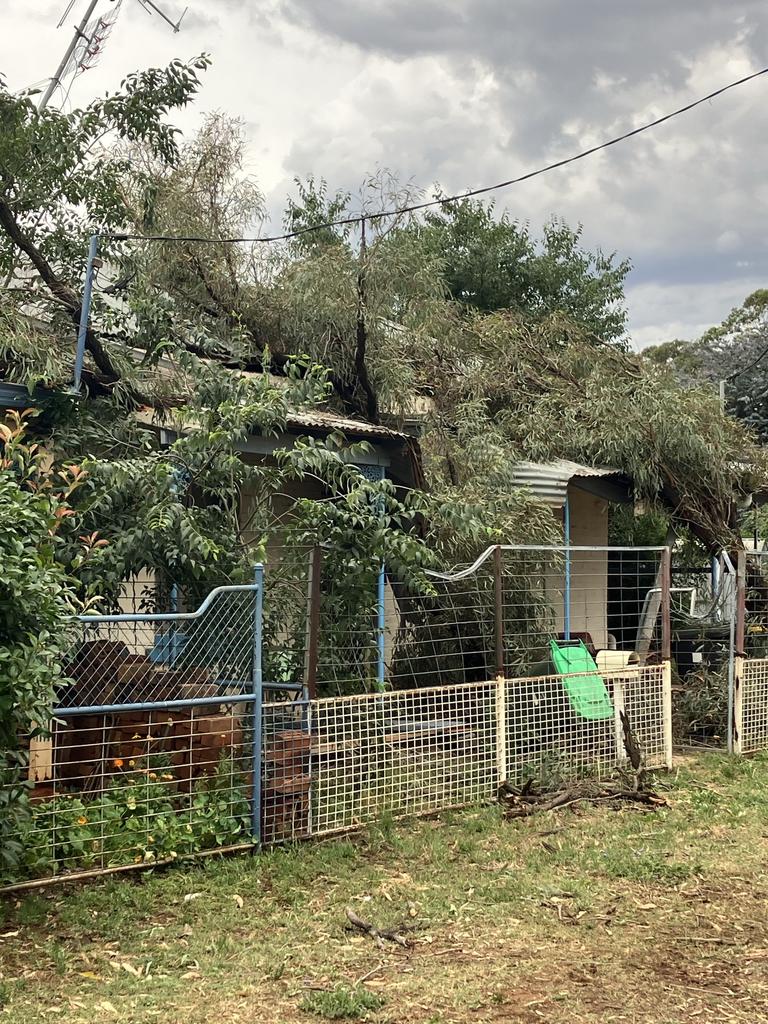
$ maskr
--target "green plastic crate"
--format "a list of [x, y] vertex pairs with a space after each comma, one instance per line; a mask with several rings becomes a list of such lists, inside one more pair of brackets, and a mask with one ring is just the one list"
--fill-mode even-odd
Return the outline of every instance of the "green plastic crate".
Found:
[[588, 720], [603, 720], [611, 718], [614, 712], [613, 706], [604, 682], [597, 669], [597, 665], [582, 641], [562, 645], [552, 639], [550, 646], [552, 661], [557, 673], [564, 676], [562, 683], [572, 708], [581, 717]]

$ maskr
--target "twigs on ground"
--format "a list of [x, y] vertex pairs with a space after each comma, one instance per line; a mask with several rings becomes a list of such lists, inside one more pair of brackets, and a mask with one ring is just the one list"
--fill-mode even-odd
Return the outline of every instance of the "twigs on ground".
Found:
[[515, 786], [507, 781], [502, 782], [497, 791], [498, 799], [505, 809], [506, 818], [526, 817], [538, 812], [555, 810], [583, 802], [592, 803], [607, 803], [615, 806], [622, 803], [654, 809], [667, 805], [667, 800], [649, 788], [647, 784], [648, 776], [643, 764], [643, 753], [628, 715], [624, 709], [619, 710], [622, 733], [621, 740], [617, 740], [617, 746], [622, 745], [632, 770], [631, 774], [620, 771], [618, 780], [599, 781], [585, 780], [562, 784], [556, 788], [544, 792], [536, 788], [533, 779], [529, 779], [520, 786]]
[[505, 810], [505, 817], [518, 818], [538, 813], [561, 809], [579, 803], [605, 803], [614, 804], [625, 803], [655, 809], [667, 805], [666, 798], [644, 787], [634, 774], [629, 787], [622, 781], [597, 782], [593, 780], [584, 780], [563, 785], [555, 790], [539, 791], [529, 782], [519, 787], [506, 782], [502, 783], [498, 790], [498, 798]]
[[346, 907], [346, 915], [348, 923], [347, 929], [360, 931], [371, 936], [379, 949], [386, 949], [385, 942], [391, 942], [406, 948], [410, 947], [407, 939], [402, 933], [407, 927], [402, 925], [399, 929], [381, 929], [359, 917], [351, 908]]

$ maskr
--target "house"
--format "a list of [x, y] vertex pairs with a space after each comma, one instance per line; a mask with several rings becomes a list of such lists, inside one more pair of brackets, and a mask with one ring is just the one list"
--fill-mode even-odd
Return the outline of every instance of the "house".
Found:
[[[549, 506], [561, 525], [564, 544], [593, 549], [575, 551], [564, 560], [562, 554], [552, 558], [545, 575], [544, 591], [552, 611], [550, 633], [567, 638], [583, 636], [597, 649], [634, 646], [642, 602], [654, 582], [653, 570], [648, 580], [648, 567], [635, 566], [636, 592], [617, 597], [610, 578], [619, 575], [620, 565], [609, 564], [608, 543], [609, 504], [631, 502], [631, 482], [620, 471], [607, 467], [588, 467], [565, 459], [545, 464], [521, 462], [514, 467], [513, 482]], [[275, 452], [289, 448], [301, 437], [324, 438], [340, 434], [349, 443], [364, 441], [369, 449], [363, 453], [347, 451], [344, 456], [373, 479], [387, 478], [404, 491], [425, 484], [417, 431], [419, 426], [408, 432], [347, 417], [322, 406], [292, 410], [279, 436], [265, 436], [255, 432], [239, 445], [243, 460], [255, 465], [275, 465]], [[375, 662], [370, 675], [380, 681], [390, 673], [396, 646], [402, 638], [402, 610], [388, 581], [383, 587], [384, 623], [378, 622]], [[288, 483], [272, 503], [272, 510], [278, 518], [288, 513], [293, 502], [303, 498], [321, 499], [326, 495], [321, 481], [310, 478]], [[46, 391], [38, 390], [30, 394], [24, 386], [6, 382], [0, 385], [0, 403], [17, 408], [47, 400]], [[122, 612], [135, 612], [155, 583], [150, 573], [127, 583], [120, 603]], [[157, 433], [159, 444], [170, 444], [178, 435], [171, 424], [148, 411], [136, 414]], [[243, 493], [240, 512], [245, 543], [258, 541], [261, 536], [248, 530], [256, 505], [256, 494]], [[274, 579], [273, 569], [281, 557], [279, 535], [271, 540], [267, 549], [268, 574]], [[172, 606], [183, 609], [185, 600], [181, 594]], [[414, 410], [415, 420], [422, 420], [425, 410]]]

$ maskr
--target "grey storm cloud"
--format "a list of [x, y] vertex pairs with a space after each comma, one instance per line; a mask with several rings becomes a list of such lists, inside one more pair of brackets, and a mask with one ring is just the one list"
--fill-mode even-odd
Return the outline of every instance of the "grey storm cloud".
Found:
[[[351, 131], [319, 112], [291, 148], [287, 163], [295, 170], [323, 173], [333, 184], [352, 188], [373, 165], [386, 165], [425, 186], [436, 180], [449, 190], [487, 184], [563, 157], [654, 118], [762, 65], [768, 33], [768, 6], [764, 2], [585, 0], [521, 0], [446, 0], [442, 2], [376, 2], [280, 0], [273, 15], [303, 27], [333, 47], [348, 47], [369, 59], [368, 73], [356, 82], [354, 100], [336, 104], [348, 114]], [[768, 215], [764, 169], [768, 156], [766, 81], [759, 81], [606, 153], [497, 196], [498, 204], [534, 226], [553, 213], [584, 224], [587, 241], [634, 260], [631, 289], [663, 283], [667, 287], [701, 285], [703, 321], [714, 306], [715, 286], [731, 280], [729, 305], [741, 300], [756, 280], [768, 278], [765, 239]], [[654, 314], [645, 308], [633, 311], [633, 322], [648, 325]]]
[[[365, 177], [382, 167], [429, 193], [436, 182], [450, 193], [506, 179], [616, 136], [764, 65], [768, 51], [768, 2], [759, 0], [358, 0], [163, 0], [173, 13], [191, 6], [181, 32], [176, 37], [134, 3], [126, 3], [110, 50], [98, 68], [77, 82], [71, 100], [80, 103], [116, 85], [128, 71], [207, 50], [214, 65], [205, 76], [198, 105], [176, 118], [187, 133], [199, 124], [199, 111], [218, 109], [243, 119], [248, 137], [247, 168], [262, 184], [274, 225], [279, 222], [295, 177], [326, 177], [330, 187], [358, 194]], [[721, 319], [754, 288], [768, 284], [767, 76], [626, 143], [496, 195], [496, 204], [537, 231], [551, 215], [584, 225], [585, 243], [633, 260], [627, 298], [636, 345], [695, 333]], [[10, 87], [20, 88], [55, 67], [66, 41], [54, 28], [65, 1], [2, 0], [0, 40], [14, 40], [2, 55]]]
[[[757, 64], [765, 54], [765, 40], [768, 33], [768, 7], [763, 0], [742, 3], [719, 0], [617, 0], [547, 0], [455, 0], [414, 2], [410, 0], [378, 0], [366, 4], [345, 0], [329, 3], [313, 0], [283, 0], [276, 9], [283, 18], [299, 22], [331, 39], [401, 61], [420, 56], [436, 56], [453, 63], [457, 76], [473, 62], [481, 69], [491, 70], [500, 88], [506, 91], [510, 108], [525, 103], [527, 116], [514, 141], [519, 152], [531, 152], [570, 115], [592, 116], [622, 108], [623, 87], [645, 82], [659, 89], [680, 90], [686, 83], [689, 60], [699, 51], [736, 38]], [[521, 76], [530, 75], [530, 92], [520, 88]], [[601, 81], [616, 85], [598, 88]]]

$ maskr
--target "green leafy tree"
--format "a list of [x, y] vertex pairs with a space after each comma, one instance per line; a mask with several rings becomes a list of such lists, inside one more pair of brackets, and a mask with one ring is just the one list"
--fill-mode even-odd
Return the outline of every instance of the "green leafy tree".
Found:
[[559, 313], [567, 315], [599, 344], [623, 341], [627, 325], [623, 285], [631, 264], [625, 260], [617, 262], [615, 256], [585, 250], [581, 243], [581, 228], [573, 229], [561, 221], [553, 220], [544, 225], [541, 240], [532, 236], [529, 226], [512, 220], [506, 212], [497, 215], [494, 204], [472, 199], [463, 199], [426, 213], [424, 219], [411, 227], [421, 238], [427, 251], [442, 263], [443, 273], [449, 295], [464, 306], [487, 313], [505, 309], [537, 317]]
[[[88, 338], [87, 382], [92, 402], [76, 410], [62, 403], [48, 414], [55, 451], [88, 461], [90, 479], [79, 500], [85, 532], [111, 531], [98, 570], [116, 580], [146, 557], [166, 574], [187, 576], [244, 564], [248, 541], [279, 527], [270, 517], [270, 497], [285, 485], [287, 473], [321, 479], [335, 513], [352, 515], [349, 497], [360, 489], [349, 473], [338, 475], [344, 452], [332, 445], [303, 444], [268, 470], [245, 466], [237, 447], [251, 430], [279, 435], [289, 409], [326, 401], [376, 423], [421, 418], [429, 487], [416, 520], [390, 518], [397, 537], [415, 528], [448, 558], [489, 540], [533, 539], [553, 530], [548, 510], [512, 487], [512, 466], [519, 457], [575, 457], [621, 465], [649, 498], [664, 497], [712, 537], [730, 531], [734, 493], [748, 485], [733, 474], [734, 452], [753, 450], [700, 395], [688, 398], [665, 373], [654, 376], [615, 344], [623, 332], [622, 284], [628, 265], [582, 250], [579, 233], [553, 223], [539, 245], [522, 227], [477, 201], [455, 203], [425, 217], [378, 218], [412, 194], [383, 173], [365, 183], [360, 205], [313, 179], [301, 186], [286, 215], [286, 225], [299, 231], [362, 210], [368, 214], [364, 232], [345, 226], [306, 234], [277, 247], [195, 243], [106, 243]], [[4, 293], [7, 361], [20, 379], [51, 379], [51, 362], [69, 365], [87, 237], [95, 219], [116, 230], [232, 239], [255, 230], [264, 214], [261, 196], [245, 168], [241, 126], [224, 116], [210, 117], [196, 137], [184, 142], [164, 117], [194, 97], [205, 58], [128, 78], [121, 92], [72, 115], [36, 111], [29, 101], [2, 93], [3, 115], [13, 130], [5, 139], [0, 216], [9, 286]], [[245, 538], [238, 519], [242, 494], [257, 493], [261, 518]], [[33, 140], [42, 134], [64, 171], [39, 171]], [[170, 416], [177, 439], [161, 451], [156, 425]], [[154, 411], [153, 427], [124, 414], [144, 404]], [[687, 415], [683, 442], [673, 426]], [[92, 192], [101, 198], [92, 206], [78, 201]], [[319, 510], [296, 507], [311, 519]]]
[[443, 429], [435, 433], [430, 455], [435, 471], [459, 488], [479, 464], [489, 479], [519, 458], [540, 461], [569, 458], [592, 465], [610, 465], [625, 472], [632, 479], [637, 497], [669, 506], [677, 523], [688, 525], [710, 549], [738, 541], [738, 505], [765, 479], [768, 465], [765, 452], [743, 425], [722, 414], [715, 392], [705, 387], [681, 388], [670, 370], [613, 347], [596, 347], [574, 325], [559, 318], [532, 321], [507, 314], [476, 316], [432, 365], [434, 391], [440, 402], [437, 414]]
[[768, 438], [768, 289], [760, 289], [747, 297], [742, 305], [735, 308], [719, 326], [711, 328], [698, 339], [691, 342], [673, 341], [646, 349], [643, 354], [647, 360], [670, 368], [684, 388], [693, 383], [709, 385], [717, 392], [720, 381], [725, 381], [726, 409], [752, 428], [764, 443]]
[[[134, 173], [129, 160], [115, 143], [142, 144], [160, 160], [173, 164], [177, 156], [177, 130], [164, 122], [165, 114], [188, 104], [199, 86], [199, 74], [208, 64], [207, 58], [201, 57], [187, 64], [176, 61], [163, 71], [154, 69], [127, 77], [120, 91], [67, 115], [48, 107], [39, 112], [30, 97], [17, 97], [0, 86], [0, 271], [5, 278], [2, 292], [0, 358], [13, 365], [17, 346], [26, 354], [26, 377], [59, 382], [71, 372], [73, 329], [80, 319], [80, 289], [90, 234], [95, 226], [114, 231], [124, 230], [128, 224], [123, 189], [124, 179]], [[119, 317], [96, 299], [97, 326], [90, 325], [85, 343], [102, 388], [114, 388], [123, 383], [129, 361], [110, 323]], [[119, 262], [119, 246], [104, 240], [101, 259]], [[25, 339], [33, 331], [41, 350], [36, 362], [32, 357], [33, 348]]]
[[[84, 475], [79, 466], [52, 469], [44, 451], [27, 440], [25, 419], [15, 415], [0, 425], [0, 561], [0, 791], [0, 855], [3, 874], [17, 864], [22, 852], [17, 833], [28, 813], [27, 749], [29, 739], [48, 735], [56, 687], [62, 683], [72, 616], [78, 605], [76, 583], [60, 557], [61, 533], [73, 513], [70, 502]], [[81, 538], [74, 560], [83, 565], [97, 538]]]

